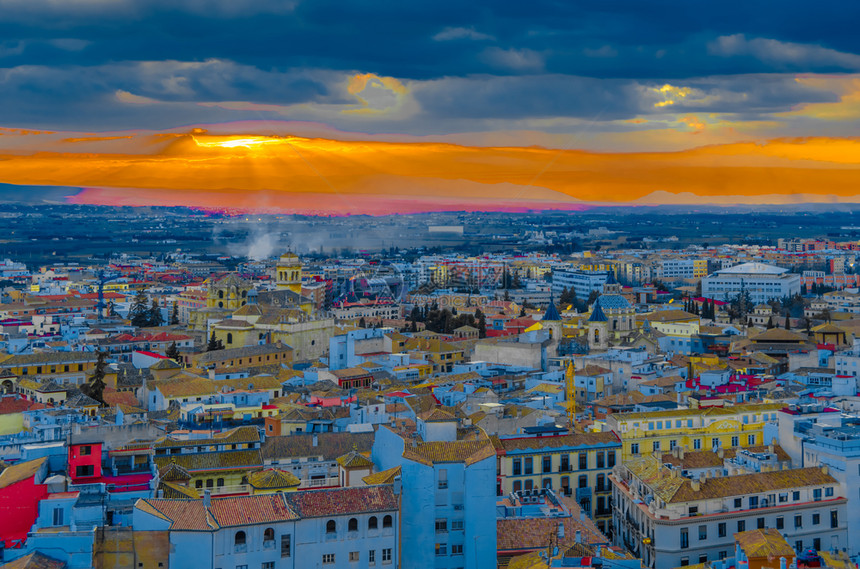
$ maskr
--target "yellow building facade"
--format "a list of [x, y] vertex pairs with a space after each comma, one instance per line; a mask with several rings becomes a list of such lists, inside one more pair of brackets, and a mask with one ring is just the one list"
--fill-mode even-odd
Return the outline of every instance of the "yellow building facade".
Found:
[[297, 294], [301, 294], [302, 278], [302, 265], [298, 256], [292, 253], [286, 253], [280, 257], [276, 265], [275, 275], [276, 285], [278, 290], [289, 289]]
[[550, 488], [576, 500], [587, 514], [598, 523], [598, 527], [604, 532], [611, 516], [610, 496], [611, 490], [610, 473], [620, 459], [621, 442], [613, 432], [563, 434], [551, 436], [528, 436], [516, 435], [499, 439], [497, 492], [501, 495], [539, 488]]
[[681, 409], [640, 413], [611, 414], [606, 418], [607, 426], [621, 438], [623, 460], [649, 455], [655, 451], [670, 451], [677, 447], [684, 447], [693, 451], [717, 448], [741, 448], [766, 444], [771, 441], [763, 441], [763, 431], [765, 423], [777, 421], [777, 413], [783, 404], [752, 404], [727, 407], [710, 407], [702, 409]]

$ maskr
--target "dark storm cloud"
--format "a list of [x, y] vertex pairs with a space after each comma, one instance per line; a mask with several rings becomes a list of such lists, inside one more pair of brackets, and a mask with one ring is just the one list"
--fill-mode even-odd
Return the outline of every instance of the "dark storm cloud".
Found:
[[[273, 105], [354, 103], [342, 87], [350, 73], [373, 73], [410, 83], [423, 114], [413, 125], [448, 119], [571, 117], [609, 120], [656, 112], [650, 90], [664, 82], [692, 87], [694, 94], [673, 102], [671, 110], [700, 110], [756, 115], [807, 102], [831, 101], [835, 96], [792, 83], [790, 73], [860, 71], [860, 39], [854, 28], [860, 16], [860, 3], [826, 0], [811, 6], [798, 0], [776, 4], [763, 0], [703, 3], [672, 0], [562, 1], [439, 0], [434, 2], [404, 2], [400, 0], [0, 0], [0, 124], [85, 125], [117, 122], [117, 128], [139, 127], [138, 119], [145, 116], [162, 126], [182, 115], [189, 121], [220, 116], [222, 121], [249, 117], [248, 113], [214, 108], [193, 108], [186, 103], [236, 101]], [[118, 90], [161, 103], [145, 111], [116, 99]], [[738, 76], [749, 73], [765, 79], [769, 73], [785, 75], [755, 83]]]

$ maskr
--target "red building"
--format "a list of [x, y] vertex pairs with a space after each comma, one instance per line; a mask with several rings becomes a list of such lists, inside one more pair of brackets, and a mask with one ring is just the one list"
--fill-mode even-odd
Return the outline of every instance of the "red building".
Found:
[[6, 468], [0, 475], [0, 539], [3, 543], [5, 548], [18, 548], [26, 539], [27, 535], [38, 516], [39, 502], [48, 495], [47, 488], [43, 483], [47, 472], [47, 458], [43, 457], [38, 459], [15, 464]]
[[74, 484], [86, 483], [102, 476], [102, 443], [90, 443], [86, 444], [80, 444], [70, 445], [69, 449], [68, 466], [68, 473]]

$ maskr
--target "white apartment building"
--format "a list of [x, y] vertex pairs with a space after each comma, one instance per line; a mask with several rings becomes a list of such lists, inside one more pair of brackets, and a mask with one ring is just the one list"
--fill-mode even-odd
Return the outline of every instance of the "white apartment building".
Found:
[[840, 549], [848, 546], [847, 502], [836, 479], [825, 468], [813, 467], [726, 476], [727, 472], [720, 472], [718, 477], [687, 478], [676, 468], [669, 468], [652, 456], [620, 465], [610, 478], [613, 483], [613, 502], [614, 543], [625, 548], [643, 561], [644, 566], [653, 569], [665, 569], [721, 560], [731, 556], [735, 547], [734, 533], [753, 529], [776, 528], [798, 552], [805, 548]]
[[728, 302], [743, 291], [749, 292], [753, 303], [760, 304], [775, 298], [782, 298], [800, 293], [801, 283], [800, 274], [789, 273], [787, 269], [756, 262], [751, 262], [720, 270], [702, 279], [702, 294], [706, 297]]
[[584, 301], [588, 298], [592, 291], [602, 292], [603, 288], [609, 277], [608, 272], [597, 272], [573, 270], [554, 270], [552, 276], [552, 291], [557, 297], [565, 289], [573, 289], [578, 299]]

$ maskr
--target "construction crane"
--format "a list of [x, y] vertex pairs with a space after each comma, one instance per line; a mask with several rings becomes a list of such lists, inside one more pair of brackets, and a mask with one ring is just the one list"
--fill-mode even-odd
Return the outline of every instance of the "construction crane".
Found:
[[573, 358], [571, 360], [566, 370], [565, 377], [566, 397], [568, 401], [568, 416], [571, 432], [575, 432], [576, 409], [575, 392], [575, 375]]

